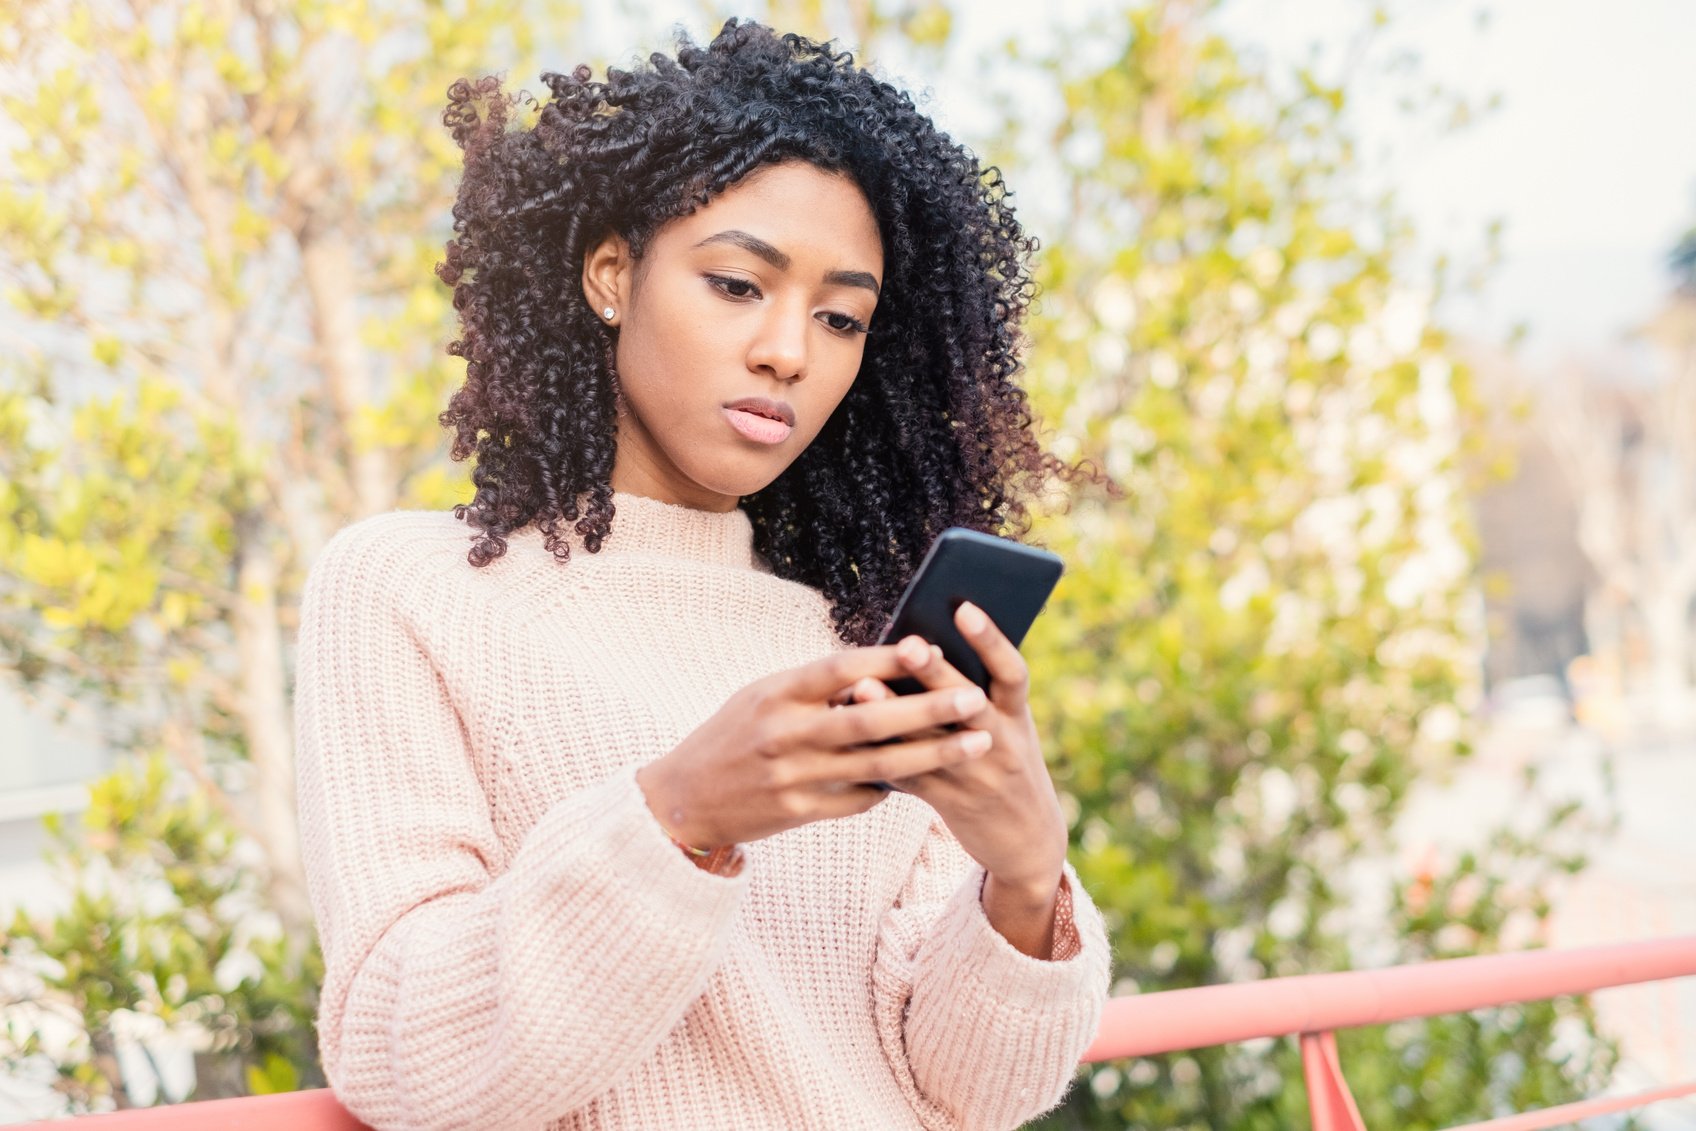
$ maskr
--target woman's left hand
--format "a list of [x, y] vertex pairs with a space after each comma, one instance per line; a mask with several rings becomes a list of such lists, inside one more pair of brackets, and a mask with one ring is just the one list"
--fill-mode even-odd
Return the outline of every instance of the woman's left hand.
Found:
[[[943, 819], [960, 844], [989, 873], [982, 898], [986, 914], [998, 931], [1023, 953], [1048, 957], [1055, 905], [1067, 849], [1067, 828], [1057, 795], [1045, 764], [1027, 698], [1029, 672], [1022, 655], [982, 610], [967, 602], [956, 611], [956, 626], [977, 652], [992, 680], [986, 708], [959, 725], [991, 734], [993, 744], [987, 753], [968, 762], [893, 783], [928, 802]], [[900, 642], [897, 654], [904, 666], [928, 689], [973, 685], [933, 646], [913, 635]], [[881, 681], [863, 680], [851, 690], [854, 700], [878, 698], [894, 694]]]

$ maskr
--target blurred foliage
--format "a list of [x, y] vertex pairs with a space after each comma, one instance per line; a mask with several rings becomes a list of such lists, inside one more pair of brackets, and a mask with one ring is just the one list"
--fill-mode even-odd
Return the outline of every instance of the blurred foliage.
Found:
[[[132, 815], [97, 802], [93, 824], [58, 844], [100, 854], [115, 881], [71, 858], [77, 902], [69, 918], [17, 923], [7, 953], [70, 956], [87, 947], [106, 966], [70, 964], [50, 981], [93, 1049], [112, 1045], [109, 1016], [148, 1011], [242, 1053], [247, 1071], [220, 1075], [216, 1090], [280, 1087], [316, 1077], [308, 1035], [271, 1030], [309, 1015], [317, 976], [299, 953], [311, 933], [294, 829], [290, 654], [300, 588], [315, 552], [345, 522], [398, 505], [441, 507], [469, 495], [464, 469], [449, 465], [436, 416], [463, 371], [442, 348], [456, 331], [448, 291], [432, 275], [449, 227], [460, 154], [439, 120], [450, 82], [533, 62], [537, 27], [565, 36], [578, 20], [573, 0], [299, 0], [263, 5], [174, 0], [0, 0], [0, 516], [0, 671], [46, 710], [89, 710], [115, 750], [158, 753], [185, 775], [227, 826], [185, 824], [210, 836], [238, 835], [256, 851], [205, 860], [256, 883], [291, 943], [259, 952], [272, 973], [259, 982], [215, 987], [191, 963], [199, 932], [128, 918], [123, 935], [95, 938], [101, 915], [132, 915], [106, 889], [156, 889], [190, 910], [210, 899], [180, 867], [159, 870]], [[76, 1060], [76, 1102], [123, 1092], [112, 1056]], [[162, 954], [183, 962], [188, 988], [161, 980], [156, 1003], [143, 983], [164, 969]], [[123, 772], [96, 790], [128, 790]]]
[[[917, 51], [933, 64], [955, 31], [954, 10], [942, 0], [852, 0], [842, 7], [819, 0], [766, 0], [760, 17], [771, 26], [817, 38], [835, 38], [854, 51], [858, 63], [875, 67], [886, 52], [908, 53]], [[720, 20], [742, 13], [710, 2], [704, 5], [710, 20]]]
[[[441, 506], [463, 495], [463, 476], [445, 467], [435, 415], [459, 374], [440, 351], [453, 332], [447, 293], [430, 273], [446, 231], [457, 155], [436, 120], [447, 83], [460, 76], [529, 66], [534, 28], [567, 42], [578, 16], [563, 0], [376, 0], [249, 6], [0, 0], [0, 64], [9, 75], [0, 130], [0, 283], [24, 330], [0, 355], [0, 660], [32, 691], [101, 703], [121, 747], [157, 755], [100, 783], [87, 820], [55, 841], [73, 902], [60, 916], [14, 923], [0, 956], [28, 982], [30, 1011], [7, 1010], [11, 1057], [53, 1061], [75, 1106], [125, 1099], [114, 1062], [114, 1019], [180, 1028], [205, 1044], [201, 1094], [316, 1082], [309, 1018], [317, 975], [291, 873], [287, 652], [301, 580], [317, 548], [341, 522], [391, 505]], [[1397, 286], [1410, 235], [1387, 204], [1359, 198], [1344, 83], [1261, 69], [1208, 27], [1209, 4], [1126, 5], [1061, 60], [1014, 48], [986, 65], [1023, 72], [1064, 109], [1051, 133], [1036, 120], [1041, 97], [1009, 107], [1002, 135], [984, 140], [1016, 185], [1059, 182], [1064, 220], [1045, 236], [1029, 373], [1033, 399], [1062, 453], [1095, 461], [1126, 489], [1126, 500], [1087, 495], [1039, 532], [1074, 565], [1029, 645], [1050, 752], [1072, 809], [1076, 863], [1114, 928], [1122, 993], [1483, 951], [1536, 939], [1549, 878], [1574, 866], [1575, 813], [1559, 808], [1459, 859], [1384, 884], [1350, 864], [1388, 857], [1388, 832], [1414, 780], [1463, 754], [1478, 646], [1462, 489], [1473, 400], [1470, 375], [1428, 313], [1434, 298]], [[1560, 1100], [1598, 1087], [1611, 1063], [1583, 1004], [1554, 1003], [1342, 1035], [1343, 1060], [1370, 1123], [1418, 1129]], [[1305, 1117], [1290, 1048], [1252, 1046], [1095, 1067], [1049, 1126], [1282, 1129]], [[941, 67], [956, 27], [949, 4], [768, 0], [768, 16], [787, 26], [845, 36], [870, 56]], [[277, 935], [246, 936], [256, 907], [280, 918]]]
[[[1339, 1052], [1366, 1124], [1373, 1127], [1444, 1128], [1463, 1121], [1523, 1112], [1599, 1093], [1607, 1084], [1618, 1056], [1616, 1044], [1597, 1035], [1595, 1014], [1587, 998], [1539, 1002], [1340, 1033]], [[1551, 911], [1549, 891], [1585, 865], [1581, 846], [1588, 837], [1577, 801], [1553, 804], [1522, 828], [1498, 828], [1442, 871], [1423, 870], [1395, 886], [1386, 922], [1396, 939], [1385, 960], [1403, 962], [1447, 959], [1497, 951], [1539, 939]], [[1289, 1126], [1304, 1109], [1290, 1096], [1271, 1106], [1281, 1120], [1260, 1126]], [[1528, 799], [1539, 795], [1536, 771], [1528, 768], [1520, 785]], [[1292, 1048], [1283, 1058], [1285, 1073], [1300, 1071]], [[1626, 1131], [1638, 1124], [1628, 1118], [1621, 1126]]]
[[[1508, 834], [1424, 877], [1374, 875], [1392, 870], [1389, 832], [1416, 777], [1442, 772], [1464, 753], [1482, 638], [1471, 586], [1473, 546], [1463, 494], [1475, 455], [1466, 444], [1477, 409], [1471, 374], [1429, 312], [1437, 297], [1405, 283], [1412, 236], [1388, 202], [1363, 199], [1346, 116], [1349, 91], [1309, 69], [1273, 74], [1209, 28], [1209, 4], [1141, 3], [1082, 35], [1106, 60], [1096, 68], [1011, 50], [1061, 94], [1064, 111], [1051, 134], [1016, 141], [1012, 153], [1059, 155], [1067, 219], [1045, 239], [1029, 363], [1031, 393], [1061, 452], [1104, 468], [1127, 496], [1086, 495], [1039, 531], [1074, 566], [1026, 648], [1045, 685], [1036, 700], [1060, 784], [1073, 801], [1075, 865], [1109, 916], [1122, 994], [1489, 951], [1538, 939], [1547, 916], [1543, 882], [1578, 864], [1555, 846], [1582, 831], [1576, 810], [1548, 807], [1539, 835]], [[1342, 1057], [1371, 1125], [1431, 1128], [1571, 1099], [1606, 1083], [1612, 1052], [1600, 1042], [1563, 1043], [1563, 1018], [1590, 1027], [1583, 1004], [1557, 1003], [1342, 1035]], [[1306, 1121], [1298, 1062], [1285, 1046], [1217, 1049], [1092, 1068], [1052, 1127], [1285, 1128]]]
[[[312, 1023], [322, 965], [311, 937], [286, 934], [266, 905], [251, 841], [244, 841], [209, 798], [158, 755], [130, 764], [95, 784], [80, 824], [65, 826], [49, 818], [56, 867], [70, 903], [56, 914], [33, 918], [21, 911], [0, 937], [0, 960], [6, 971], [0, 1065], [22, 1072], [44, 1061], [54, 1065], [58, 1088], [72, 1111], [92, 1111], [106, 1097], [130, 1107], [117, 1063], [116, 1031], [140, 1038], [166, 1031], [194, 1035], [199, 1097], [321, 1086]], [[149, 1092], [164, 1083], [156, 1063]]]

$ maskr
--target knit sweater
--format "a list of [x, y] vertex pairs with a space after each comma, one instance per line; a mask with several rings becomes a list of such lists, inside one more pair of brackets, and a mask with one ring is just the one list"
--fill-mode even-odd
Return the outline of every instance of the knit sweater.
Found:
[[326, 964], [318, 1027], [324, 1068], [342, 1103], [375, 1128], [992, 1129], [1013, 1127], [1057, 1103], [1097, 1025], [1107, 991], [1108, 945], [1100, 917], [1068, 866], [1078, 952], [1062, 962], [1026, 957], [995, 932], [980, 904], [983, 876], [927, 804], [899, 792], [853, 818], [817, 822], [748, 844], [741, 874], [727, 878], [697, 868], [664, 834], [634, 780], [635, 769], [665, 754], [746, 683], [841, 649], [819, 591], [775, 576], [756, 552], [744, 512], [708, 513], [618, 493], [612, 534], [600, 552], [557, 562], [533, 527], [512, 534], [506, 555], [479, 569], [468, 564], [469, 529], [446, 512], [395, 512], [340, 531], [313, 566], [301, 609], [296, 704], [303, 855]]

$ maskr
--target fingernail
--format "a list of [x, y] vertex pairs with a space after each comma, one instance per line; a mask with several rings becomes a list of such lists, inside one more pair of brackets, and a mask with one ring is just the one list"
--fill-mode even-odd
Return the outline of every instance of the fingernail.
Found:
[[981, 690], [974, 688], [957, 692], [954, 701], [957, 711], [962, 715], [972, 715], [981, 710], [985, 704], [985, 696]]
[[922, 665], [931, 651], [922, 639], [913, 635], [902, 641], [898, 653], [903, 661], [914, 666]]
[[960, 740], [962, 749], [968, 754], [973, 755], [981, 754], [987, 751], [992, 743], [992, 737], [988, 732], [980, 731], [969, 731]]
[[981, 631], [986, 626], [986, 616], [978, 607], [968, 602], [963, 604], [960, 609], [960, 619], [962, 626], [966, 631], [974, 633]]

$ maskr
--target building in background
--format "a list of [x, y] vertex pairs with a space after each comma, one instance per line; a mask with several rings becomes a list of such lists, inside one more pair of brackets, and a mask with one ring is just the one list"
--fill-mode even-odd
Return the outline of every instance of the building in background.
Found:
[[[86, 806], [88, 783], [110, 768], [112, 754], [87, 729], [53, 722], [44, 711], [28, 703], [11, 684], [0, 681], [0, 923], [8, 922], [19, 907], [34, 910], [50, 907], [68, 894], [55, 883], [43, 855], [47, 844], [42, 818], [49, 813], [76, 814]], [[0, 1123], [45, 1116], [59, 1110], [44, 1081], [19, 1081], [0, 1074]]]
[[41, 818], [47, 814], [79, 812], [86, 804], [87, 784], [109, 768], [111, 755], [87, 728], [53, 722], [43, 711], [30, 705], [10, 683], [0, 682], [0, 803], [0, 917], [9, 919], [14, 907], [52, 898], [54, 892], [42, 859], [45, 841]]

